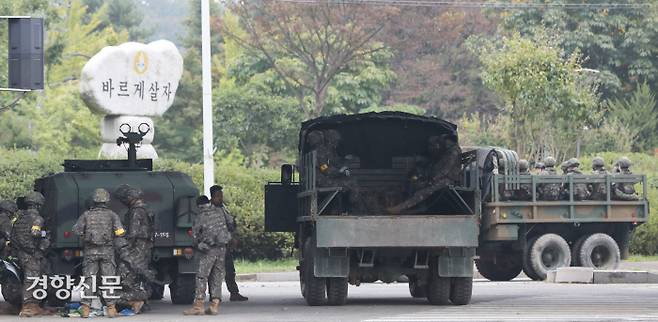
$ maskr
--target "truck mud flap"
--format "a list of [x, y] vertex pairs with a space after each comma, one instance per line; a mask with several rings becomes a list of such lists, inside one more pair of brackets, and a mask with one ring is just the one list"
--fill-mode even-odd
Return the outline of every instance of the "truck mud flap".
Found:
[[475, 255], [475, 249], [471, 248], [464, 248], [460, 249], [450, 249], [439, 256], [438, 261], [438, 275], [444, 277], [469, 277], [473, 276], [473, 270], [474, 264], [473, 259]]
[[196, 254], [194, 257], [190, 259], [182, 258], [178, 258], [178, 274], [196, 274], [198, 270], [198, 257]]
[[315, 253], [314, 266], [314, 275], [317, 277], [347, 277], [349, 273], [349, 258], [347, 249], [343, 248], [334, 249], [326, 248], [317, 248]]

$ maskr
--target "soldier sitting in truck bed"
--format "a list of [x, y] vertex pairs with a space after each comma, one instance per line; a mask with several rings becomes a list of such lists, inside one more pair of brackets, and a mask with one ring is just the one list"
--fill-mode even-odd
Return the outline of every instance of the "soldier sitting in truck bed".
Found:
[[[630, 201], [634, 201], [639, 199], [634, 187], [633, 183], [623, 183], [617, 182], [613, 183], [612, 196], [614, 200]], [[618, 160], [616, 164], [618, 168], [619, 173], [625, 175], [631, 175], [632, 173], [630, 169], [631, 164], [631, 160], [626, 157], [623, 157]]]
[[444, 135], [438, 136], [433, 136], [428, 139], [428, 153], [431, 159], [429, 163], [425, 169], [417, 170], [421, 176], [418, 177], [412, 176], [411, 179], [412, 186], [418, 187], [416, 192], [412, 191], [413, 195], [405, 201], [395, 206], [387, 208], [388, 213], [398, 214], [415, 206], [425, 200], [437, 191], [443, 188], [458, 182], [461, 174], [461, 149], [456, 143], [456, 138], [450, 135]]

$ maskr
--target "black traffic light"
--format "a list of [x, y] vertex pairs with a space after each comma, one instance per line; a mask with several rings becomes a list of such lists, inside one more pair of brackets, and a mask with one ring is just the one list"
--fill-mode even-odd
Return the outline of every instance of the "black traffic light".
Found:
[[9, 32], [8, 51], [8, 87], [14, 89], [37, 90], [44, 88], [44, 50], [43, 46], [44, 40], [43, 18], [8, 17]]

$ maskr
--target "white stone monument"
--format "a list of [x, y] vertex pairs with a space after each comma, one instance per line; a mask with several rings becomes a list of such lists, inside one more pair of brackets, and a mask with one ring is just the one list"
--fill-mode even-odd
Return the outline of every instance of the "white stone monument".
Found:
[[183, 70], [183, 59], [175, 45], [168, 40], [159, 40], [146, 44], [130, 42], [115, 46], [109, 46], [104, 48], [87, 62], [82, 70], [80, 82], [80, 90], [82, 99], [92, 112], [106, 115], [101, 122], [101, 137], [103, 142], [99, 155], [108, 158], [123, 159], [127, 157], [126, 147], [116, 145], [116, 139], [121, 136], [118, 128], [124, 123], [130, 124], [133, 132], [137, 132], [140, 124], [145, 123], [149, 125], [151, 130], [144, 138], [140, 147], [137, 151], [137, 158], [157, 158], [157, 154], [152, 145], [154, 134], [154, 125], [151, 116], [161, 116], [172, 105]]

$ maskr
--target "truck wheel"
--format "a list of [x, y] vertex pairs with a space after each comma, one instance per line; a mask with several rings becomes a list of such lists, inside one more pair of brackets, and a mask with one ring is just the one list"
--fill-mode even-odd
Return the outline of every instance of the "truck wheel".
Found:
[[409, 277], [409, 289], [410, 293], [413, 298], [426, 298], [427, 296], [427, 285], [419, 285], [419, 283], [416, 277]]
[[492, 281], [510, 281], [519, 275], [523, 267], [520, 260], [514, 256], [503, 256], [499, 254], [496, 254], [496, 262], [489, 260], [476, 259], [475, 263], [478, 270], [482, 276]]
[[442, 277], [438, 275], [438, 258], [434, 258], [434, 259], [430, 264], [430, 278], [429, 283], [427, 287], [427, 298], [431, 305], [445, 305], [449, 304], [450, 298], [451, 280], [447, 277]]
[[579, 251], [576, 255], [579, 259], [581, 267], [591, 267], [597, 269], [616, 269], [620, 262], [620, 250], [614, 239], [609, 235], [602, 233], [596, 233], [586, 238], [582, 244]]
[[522, 269], [525, 275], [529, 278], [536, 281], [541, 280], [539, 276], [534, 270], [530, 262], [530, 252], [532, 248], [532, 246], [538, 238], [536, 237], [531, 239], [526, 243], [526, 249], [524, 250], [523, 257], [523, 267]]
[[472, 295], [473, 277], [453, 277], [451, 283], [450, 297], [450, 301], [455, 305], [465, 305], [470, 303]]
[[547, 275], [548, 271], [556, 269], [560, 267], [568, 267], [571, 263], [571, 253], [568, 243], [559, 235], [549, 233], [541, 236], [530, 246], [529, 261], [530, 265], [540, 280], [545, 280]]
[[302, 262], [300, 266], [302, 270], [300, 273], [300, 283], [303, 295], [308, 305], [313, 306], [326, 305], [327, 283], [326, 278], [319, 278], [314, 276], [314, 253], [313, 239], [311, 237], [305, 242]]
[[164, 296], [164, 285], [158, 285], [153, 283], [149, 284], [149, 285], [151, 293], [149, 299], [152, 300], [161, 300]]
[[347, 298], [348, 292], [348, 278], [327, 278], [327, 302], [329, 305], [340, 306], [345, 304]]
[[577, 239], [575, 243], [572, 246], [571, 253], [572, 255], [572, 259], [571, 266], [581, 266], [581, 262], [579, 256], [581, 248], [583, 243], [590, 235], [584, 235]]
[[12, 275], [8, 275], [6, 279], [2, 282], [1, 291], [2, 295], [6, 302], [10, 303], [14, 306], [19, 307], [22, 305], [22, 284], [16, 277]]
[[196, 274], [178, 274], [175, 281], [169, 285], [172, 303], [175, 304], [190, 304], [194, 301], [196, 284]]

